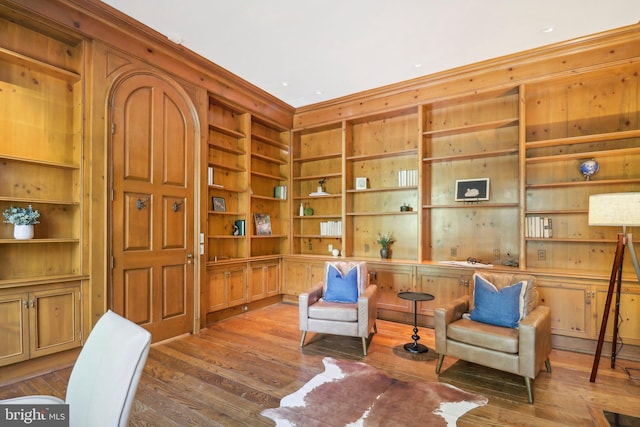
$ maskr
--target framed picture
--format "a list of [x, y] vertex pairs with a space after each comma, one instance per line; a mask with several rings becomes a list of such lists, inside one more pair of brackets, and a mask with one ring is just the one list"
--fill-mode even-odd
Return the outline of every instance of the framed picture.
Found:
[[272, 230], [271, 223], [269, 214], [254, 214], [254, 218], [256, 230], [256, 235], [272, 235]]
[[225, 212], [226, 210], [225, 198], [216, 197], [212, 197], [212, 203], [213, 211], [221, 212]]
[[472, 179], [456, 180], [455, 197], [455, 201], [484, 201], [489, 200], [489, 178], [481, 178], [477, 179]]
[[356, 177], [356, 187], [355, 185], [356, 190], [362, 190], [367, 189], [368, 179], [365, 177]]

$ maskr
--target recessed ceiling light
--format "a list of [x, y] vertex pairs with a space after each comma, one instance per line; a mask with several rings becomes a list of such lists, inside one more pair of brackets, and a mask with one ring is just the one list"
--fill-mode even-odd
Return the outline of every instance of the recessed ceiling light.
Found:
[[316, 90], [316, 95], [322, 95], [323, 92], [320, 90]]
[[544, 28], [541, 30], [541, 32], [546, 33], [550, 33], [554, 31], [554, 27], [553, 26], [549, 26]]
[[288, 87], [289, 85], [289, 83], [285, 81], [283, 81], [282, 84], [283, 87]]
[[424, 65], [420, 63], [417, 63], [413, 65], [415, 66], [413, 67], [418, 68], [420, 68]]

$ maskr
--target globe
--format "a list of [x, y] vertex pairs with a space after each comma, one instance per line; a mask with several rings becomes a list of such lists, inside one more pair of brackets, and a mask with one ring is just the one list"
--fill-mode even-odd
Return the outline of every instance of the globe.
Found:
[[585, 178], [585, 180], [589, 180], [591, 176], [597, 173], [599, 169], [599, 164], [593, 159], [589, 160], [587, 160], [582, 162], [580, 165], [580, 171], [583, 175]]

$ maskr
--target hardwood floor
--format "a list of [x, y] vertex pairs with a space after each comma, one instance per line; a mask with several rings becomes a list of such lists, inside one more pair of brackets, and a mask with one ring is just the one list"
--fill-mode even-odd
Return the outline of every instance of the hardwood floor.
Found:
[[[272, 421], [259, 415], [263, 409], [278, 406], [282, 397], [295, 391], [323, 369], [323, 356], [363, 361], [398, 379], [418, 381], [443, 381], [489, 397], [489, 404], [466, 413], [457, 423], [461, 426], [581, 426], [608, 425], [601, 412], [605, 410], [640, 417], [640, 363], [618, 359], [616, 369], [609, 368], [609, 358], [602, 358], [596, 382], [590, 383], [589, 378], [593, 356], [555, 350], [551, 354], [552, 373], [541, 372], [534, 383], [535, 405], [527, 405], [525, 383], [518, 377], [446, 357], [440, 378], [435, 375], [435, 360], [432, 353], [425, 356], [411, 356], [400, 347], [411, 338], [412, 326], [378, 320], [378, 334], [373, 337], [367, 357], [361, 356], [361, 339], [308, 333], [306, 347], [299, 349], [298, 306], [278, 304], [218, 322], [197, 335], [181, 337], [153, 345], [139, 386], [130, 421], [135, 426], [274, 426]], [[71, 368], [0, 388], [0, 399], [29, 394], [50, 394], [63, 397]], [[420, 328], [421, 341], [433, 349], [434, 339], [432, 329]], [[630, 369], [633, 379], [624, 371]], [[412, 409], [409, 401], [405, 410]]]

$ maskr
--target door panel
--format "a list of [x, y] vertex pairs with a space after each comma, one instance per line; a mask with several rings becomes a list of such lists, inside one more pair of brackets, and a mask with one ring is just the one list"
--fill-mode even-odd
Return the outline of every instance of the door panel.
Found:
[[152, 333], [154, 342], [191, 331], [193, 326], [194, 282], [194, 267], [191, 261], [194, 245], [194, 183], [194, 151], [197, 129], [190, 113], [191, 107], [179, 87], [154, 74], [138, 74], [127, 78], [117, 86], [113, 98], [112, 152], [113, 156], [112, 250], [113, 258], [112, 283], [112, 306], [114, 310], [144, 327]]

